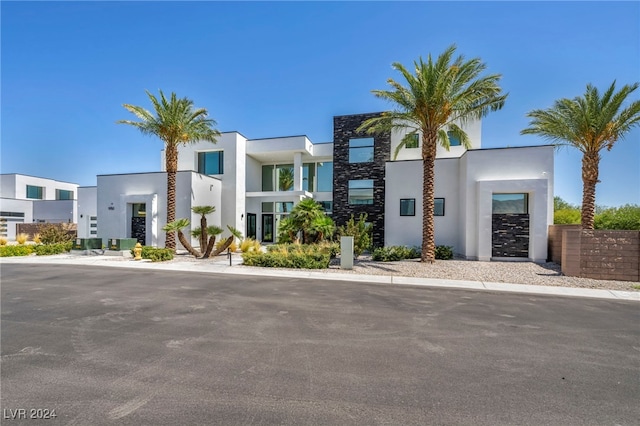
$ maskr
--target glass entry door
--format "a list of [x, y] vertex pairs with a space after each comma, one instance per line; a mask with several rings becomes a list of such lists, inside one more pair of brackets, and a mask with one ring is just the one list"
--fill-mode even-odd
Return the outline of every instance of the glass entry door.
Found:
[[274, 242], [274, 214], [262, 214], [262, 242]]
[[257, 222], [256, 214], [251, 213], [247, 213], [247, 228], [246, 232], [247, 238], [251, 238], [256, 239], [256, 220]]

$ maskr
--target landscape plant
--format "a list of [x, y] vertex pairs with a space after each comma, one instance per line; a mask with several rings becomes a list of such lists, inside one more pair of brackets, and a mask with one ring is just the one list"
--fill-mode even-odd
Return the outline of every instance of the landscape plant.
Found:
[[312, 244], [308, 245], [300, 244], [280, 244], [267, 247], [267, 252], [251, 252], [243, 253], [242, 256], [244, 265], [250, 266], [271, 267], [291, 268], [302, 269], [324, 269], [328, 268], [330, 260], [330, 251], [329, 247], [321, 244]]
[[392, 79], [386, 80], [393, 90], [376, 90], [372, 91], [375, 96], [391, 102], [395, 109], [365, 121], [357, 130], [372, 134], [397, 131], [408, 132], [396, 150], [395, 155], [417, 134], [421, 136], [421, 153], [423, 164], [422, 189], [423, 208], [422, 217], [422, 237], [421, 258], [422, 262], [435, 262], [435, 235], [434, 218], [435, 158], [438, 144], [448, 150], [450, 146], [450, 135], [456, 138], [466, 148], [470, 147], [469, 137], [460, 126], [471, 120], [480, 119], [490, 112], [502, 109], [507, 96], [498, 85], [501, 76], [497, 74], [481, 76], [487, 66], [478, 58], [467, 60], [461, 55], [454, 58], [455, 46], [451, 46], [434, 61], [429, 53], [426, 63], [422, 58], [414, 62], [413, 73], [399, 63], [393, 63], [392, 67], [401, 74], [405, 81], [404, 85]]
[[0, 246], [0, 257], [7, 257], [26, 256], [32, 254], [35, 246], [31, 245], [7, 245], [3, 246]]
[[24, 233], [20, 233], [16, 235], [16, 241], [18, 244], [23, 245], [28, 241], [28, 234]]
[[305, 244], [310, 244], [316, 242], [320, 242], [327, 238], [331, 237], [335, 231], [335, 225], [333, 221], [325, 212], [322, 206], [316, 201], [310, 198], [306, 198], [295, 205], [289, 216], [281, 220], [278, 230], [279, 234], [278, 243], [298, 243], [298, 235], [301, 235], [301, 242]]
[[2, 236], [0, 236], [0, 246], [3, 246], [7, 245], [8, 241], [8, 239], [6, 237]]
[[558, 146], [569, 146], [578, 149], [582, 154], [582, 174], [583, 191], [580, 222], [583, 229], [593, 229], [596, 210], [596, 185], [599, 181], [599, 172], [600, 154], [604, 149], [611, 150], [617, 141], [622, 140], [636, 126], [640, 123], [640, 101], [628, 101], [629, 96], [638, 88], [639, 83], [624, 86], [616, 93], [615, 80], [602, 95], [595, 86], [588, 84], [584, 95], [571, 99], [563, 98], [556, 101], [551, 108], [533, 110], [526, 115], [531, 119], [528, 127], [520, 132], [524, 134], [533, 134], [552, 141]]
[[[167, 210], [166, 223], [169, 224], [175, 221], [176, 197], [176, 179], [178, 164], [178, 145], [204, 141], [215, 143], [220, 135], [219, 131], [214, 128], [216, 121], [207, 117], [207, 110], [203, 108], [194, 108], [194, 102], [187, 98], [179, 98], [173, 92], [167, 100], [161, 89], [159, 99], [146, 90], [146, 93], [153, 105], [154, 113], [142, 107], [128, 104], [122, 106], [136, 116], [141, 121], [121, 120], [117, 123], [130, 125], [136, 128], [145, 135], [155, 135], [163, 141], [165, 149], [165, 167], [167, 174]], [[175, 233], [170, 226], [166, 236], [165, 248], [176, 250]]]
[[64, 229], [64, 224], [45, 224], [39, 228], [40, 239], [43, 244], [53, 244], [69, 242], [74, 239], [74, 233]]
[[356, 221], [353, 214], [344, 226], [339, 226], [337, 233], [340, 237], [345, 236], [352, 236], [354, 239], [354, 257], [357, 258], [365, 251], [371, 249], [372, 233], [372, 225], [366, 222], [367, 218], [367, 213], [361, 213], [357, 221]]

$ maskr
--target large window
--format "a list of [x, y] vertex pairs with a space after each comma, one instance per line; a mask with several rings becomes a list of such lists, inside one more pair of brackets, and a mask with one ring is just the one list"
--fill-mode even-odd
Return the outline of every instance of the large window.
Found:
[[400, 216], [415, 216], [415, 200], [416, 199], [413, 198], [409, 199], [401, 199], [400, 202]]
[[224, 173], [224, 158], [223, 151], [213, 151], [209, 152], [198, 152], [198, 172], [202, 174], [209, 175], [216, 175]]
[[280, 165], [268, 165], [262, 166], [262, 191], [293, 191], [294, 187], [294, 173], [293, 164], [284, 164]]
[[303, 163], [303, 172], [302, 189], [305, 191], [314, 192], [315, 186], [316, 163]]
[[447, 134], [449, 138], [450, 146], [460, 146], [461, 144], [461, 143], [460, 139], [453, 135], [452, 132], [447, 132]]
[[69, 190], [66, 190], [56, 189], [56, 199], [59, 200], [73, 200], [74, 198], [74, 192]]
[[528, 213], [528, 194], [524, 193], [494, 193], [492, 197], [492, 209], [494, 214], [500, 214], [513, 213], [517, 214]]
[[32, 199], [43, 199], [43, 187], [28, 185], [26, 185], [26, 197]]
[[321, 163], [317, 163], [317, 171], [316, 173], [317, 179], [316, 192], [333, 192], [333, 162], [319, 162]]
[[[302, 167], [302, 190], [312, 192], [331, 192], [333, 189], [333, 162], [320, 162], [318, 163], [304, 163]], [[294, 191], [294, 168], [293, 164], [279, 164], [275, 165], [262, 165], [262, 191]]]
[[374, 158], [374, 138], [357, 138], [349, 140], [349, 163], [354, 163], [373, 162]]
[[370, 179], [371, 180], [349, 180], [348, 189], [348, 201], [350, 205], [369, 205], [373, 204], [373, 193], [374, 181]]

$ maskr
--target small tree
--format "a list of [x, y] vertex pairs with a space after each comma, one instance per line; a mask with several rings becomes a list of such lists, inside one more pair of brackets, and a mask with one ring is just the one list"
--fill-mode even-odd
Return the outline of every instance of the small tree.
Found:
[[372, 231], [372, 225], [366, 222], [367, 217], [367, 213], [362, 213], [359, 217], [358, 221], [356, 223], [353, 213], [345, 226], [341, 226], [337, 229], [340, 236], [354, 236], [354, 257], [357, 258], [366, 250], [370, 249], [372, 239], [371, 235]]
[[200, 244], [200, 250], [203, 251], [207, 244], [208, 239], [207, 226], [207, 222], [206, 215], [210, 214], [216, 211], [215, 206], [195, 206], [191, 208], [193, 212], [201, 215], [200, 222], [200, 227], [193, 230], [192, 235], [199, 238]]
[[193, 248], [189, 242], [186, 238], [182, 230], [190, 225], [190, 221], [185, 218], [181, 218], [166, 225], [162, 228], [166, 232], [177, 232], [179, 241], [188, 252], [192, 255], [196, 257], [200, 257], [200, 252]]

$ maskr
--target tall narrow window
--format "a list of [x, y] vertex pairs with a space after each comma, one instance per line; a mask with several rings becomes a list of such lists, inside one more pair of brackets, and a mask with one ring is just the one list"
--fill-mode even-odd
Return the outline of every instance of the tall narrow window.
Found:
[[374, 158], [374, 138], [357, 138], [349, 140], [349, 163], [354, 163], [373, 162]]
[[274, 165], [263, 165], [262, 168], [262, 191], [274, 191]]
[[43, 187], [28, 185], [26, 185], [26, 197], [32, 199], [43, 199]]
[[223, 151], [213, 151], [209, 152], [198, 152], [198, 172], [202, 174], [209, 175], [215, 175], [224, 173], [224, 158]]
[[315, 180], [316, 172], [316, 163], [303, 163], [303, 176], [302, 189], [310, 192], [314, 192], [316, 187], [315, 183], [316, 179]]
[[443, 198], [435, 198], [434, 201], [434, 216], [444, 216], [445, 214], [445, 199]]
[[316, 192], [333, 192], [333, 162], [322, 162], [317, 164], [317, 185]]
[[348, 201], [350, 205], [369, 205], [373, 204], [374, 182], [371, 178], [368, 180], [349, 180], [348, 189]]

